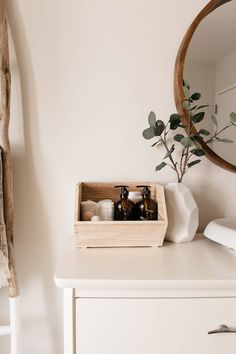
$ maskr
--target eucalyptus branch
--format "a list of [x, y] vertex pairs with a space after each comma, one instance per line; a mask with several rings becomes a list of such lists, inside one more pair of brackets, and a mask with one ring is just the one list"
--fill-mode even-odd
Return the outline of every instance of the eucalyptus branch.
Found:
[[180, 178], [178, 169], [177, 168], [177, 163], [173, 161], [172, 154], [169, 148], [168, 149], [168, 145], [166, 139], [166, 135], [164, 132], [164, 137], [161, 136], [162, 141], [165, 148], [167, 152], [169, 160], [170, 160], [172, 167], [172, 169], [176, 172], [178, 180], [178, 182]]
[[183, 170], [182, 175], [182, 177], [181, 182], [184, 176], [187, 171], [187, 165], [189, 153], [189, 147], [187, 147], [186, 152], [184, 159]]
[[[166, 166], [170, 167], [176, 174], [178, 182], [182, 182], [185, 175], [189, 169], [200, 162], [205, 153], [201, 144], [202, 140], [206, 145], [214, 141], [219, 141], [227, 143], [233, 142], [229, 139], [220, 139], [219, 135], [227, 129], [233, 126], [236, 126], [236, 113], [231, 113], [229, 123], [218, 131], [218, 127], [217, 118], [213, 115], [212, 120], [216, 127], [216, 131], [211, 137], [204, 141], [204, 137], [211, 135], [208, 130], [204, 129], [197, 130], [195, 126], [203, 120], [205, 116], [205, 112], [201, 110], [209, 105], [197, 105], [195, 101], [198, 101], [201, 97], [201, 93], [190, 93], [190, 86], [185, 82], [184, 90], [185, 98], [184, 108], [187, 112], [189, 116], [189, 123], [186, 127], [182, 123], [182, 116], [175, 113], [170, 115], [169, 121], [165, 124], [162, 120], [157, 120], [154, 112], [150, 112], [148, 119], [149, 127], [143, 131], [143, 137], [148, 140], [158, 136], [158, 140], [151, 146], [154, 146], [161, 142], [164, 147], [166, 152], [162, 162], [155, 167], [157, 172]], [[174, 143], [167, 140], [169, 132], [185, 128], [185, 134], [183, 130], [173, 136]], [[180, 156], [176, 157], [175, 149], [176, 143], [181, 144], [181, 151]], [[164, 161], [168, 159], [169, 163]]]
[[224, 131], [233, 126], [235, 125], [231, 122], [229, 124], [224, 127], [220, 130], [215, 132], [212, 137], [205, 141], [206, 145], [207, 144], [214, 142], [215, 139]]

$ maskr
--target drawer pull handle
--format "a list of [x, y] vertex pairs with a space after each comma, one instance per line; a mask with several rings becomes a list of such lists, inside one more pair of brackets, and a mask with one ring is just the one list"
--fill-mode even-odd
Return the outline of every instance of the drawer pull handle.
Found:
[[231, 328], [226, 325], [222, 324], [218, 326], [220, 327], [219, 328], [215, 330], [209, 331], [208, 334], [226, 333], [236, 333], [236, 328]]

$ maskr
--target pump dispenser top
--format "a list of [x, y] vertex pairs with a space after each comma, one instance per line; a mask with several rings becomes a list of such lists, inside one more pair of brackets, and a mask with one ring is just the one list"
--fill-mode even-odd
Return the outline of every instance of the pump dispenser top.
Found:
[[143, 188], [142, 193], [143, 200], [136, 205], [136, 214], [138, 219], [141, 220], [157, 220], [158, 218], [158, 206], [156, 201], [150, 197], [151, 193], [151, 187], [147, 185], [138, 185], [137, 188]]
[[114, 187], [116, 188], [120, 188], [120, 196], [121, 198], [125, 198], [128, 197], [129, 192], [128, 187], [129, 189], [129, 186], [123, 185], [118, 185]]
[[120, 200], [119, 200], [115, 202], [114, 211], [114, 219], [117, 220], [124, 220], [122, 221], [130, 220], [134, 220], [134, 203], [129, 199], [128, 198], [129, 192], [128, 187], [129, 189], [129, 186], [123, 185], [118, 185], [114, 187], [116, 188], [120, 188]]

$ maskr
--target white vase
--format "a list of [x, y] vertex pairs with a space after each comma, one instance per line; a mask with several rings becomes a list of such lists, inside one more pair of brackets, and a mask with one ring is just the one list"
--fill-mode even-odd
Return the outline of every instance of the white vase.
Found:
[[165, 239], [169, 241], [176, 242], [185, 242], [192, 241], [196, 233], [199, 223], [198, 208], [196, 203], [189, 188], [182, 183], [170, 183], [165, 186], [165, 192], [167, 208], [168, 222], [168, 226], [166, 235]]

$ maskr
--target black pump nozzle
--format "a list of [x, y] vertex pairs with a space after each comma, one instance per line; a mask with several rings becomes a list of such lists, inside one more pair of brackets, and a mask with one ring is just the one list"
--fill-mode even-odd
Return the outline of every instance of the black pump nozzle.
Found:
[[114, 187], [116, 188], [120, 188], [120, 194], [121, 198], [124, 197], [122, 198], [126, 197], [124, 198], [128, 197], [129, 192], [128, 190], [129, 186], [123, 185], [118, 185]]
[[149, 197], [151, 193], [150, 189], [151, 187], [152, 186], [145, 185], [139, 185], [135, 187], [139, 188], [143, 188], [142, 195], [145, 197]]

